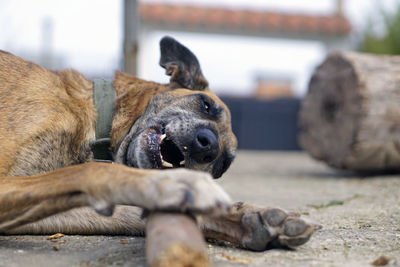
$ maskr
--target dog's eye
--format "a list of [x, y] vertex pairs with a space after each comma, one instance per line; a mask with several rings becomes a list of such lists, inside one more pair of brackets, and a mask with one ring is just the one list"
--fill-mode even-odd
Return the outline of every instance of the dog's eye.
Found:
[[204, 109], [206, 112], [207, 113], [211, 112], [210, 111], [210, 103], [206, 102], [208, 101], [203, 100], [203, 105]]
[[211, 98], [207, 96], [202, 94], [197, 94], [198, 100], [196, 101], [199, 108], [199, 111], [208, 116], [209, 116], [210, 119], [216, 119], [220, 112], [220, 108], [216, 104]]

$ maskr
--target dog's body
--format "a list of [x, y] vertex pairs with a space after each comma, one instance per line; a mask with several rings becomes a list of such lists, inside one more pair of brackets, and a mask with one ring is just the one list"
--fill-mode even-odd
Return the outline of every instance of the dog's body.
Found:
[[[113, 83], [117, 96], [111, 131], [111, 151], [116, 164], [93, 162], [93, 155], [90, 144], [95, 140], [97, 112], [93, 99], [93, 83], [77, 72], [72, 70], [53, 72], [5, 52], [0, 52], [0, 175], [0, 233], [30, 233], [41, 234], [58, 232], [80, 234], [141, 234], [144, 230], [144, 223], [140, 217], [141, 209], [154, 210], [186, 211], [203, 214], [200, 224], [207, 236], [230, 241], [249, 249], [262, 250], [271, 245], [297, 246], [306, 242], [317, 227], [279, 209], [263, 208], [236, 203], [227, 215], [226, 210], [230, 205], [230, 199], [219, 186], [213, 182], [209, 174], [217, 178], [228, 168], [235, 155], [236, 140], [231, 130], [229, 110], [218, 97], [209, 90], [196, 58], [189, 50], [170, 38], [164, 38], [161, 42], [161, 64], [172, 78], [169, 85], [163, 85], [142, 80], [130, 75], [117, 72]], [[169, 167], [183, 167], [187, 169], [159, 170]], [[112, 217], [106, 217], [98, 214], [111, 215], [118, 204]]]

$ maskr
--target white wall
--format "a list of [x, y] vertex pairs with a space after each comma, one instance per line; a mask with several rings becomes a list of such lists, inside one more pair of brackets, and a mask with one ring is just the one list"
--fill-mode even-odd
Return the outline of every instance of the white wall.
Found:
[[325, 54], [325, 48], [317, 42], [287, 41], [283, 40], [236, 36], [223, 36], [191, 33], [156, 31], [145, 31], [142, 35], [139, 53], [139, 76], [151, 80], [167, 83], [168, 79], [163, 70], [158, 64], [159, 58], [159, 51], [158, 42], [164, 35], [169, 35], [175, 38], [189, 48], [199, 59], [204, 75], [208, 80], [212, 89], [219, 94], [231, 94], [241, 96], [250, 96], [256, 86], [256, 79], [258, 75], [267, 74], [273, 76], [291, 76], [293, 80], [293, 85], [297, 95], [303, 95], [310, 75], [315, 66], [322, 60]]

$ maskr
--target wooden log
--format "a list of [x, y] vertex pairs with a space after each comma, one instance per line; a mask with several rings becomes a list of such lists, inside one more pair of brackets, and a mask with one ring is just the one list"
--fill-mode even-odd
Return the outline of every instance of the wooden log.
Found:
[[324, 161], [331, 166], [336, 168], [366, 173], [387, 172], [400, 172], [400, 56], [381, 56], [351, 52], [337, 52], [328, 56], [326, 60], [316, 69], [310, 81], [308, 92], [302, 104], [299, 121], [300, 127], [300, 143], [314, 158]]
[[149, 215], [146, 227], [146, 256], [148, 265], [152, 267], [189, 267], [211, 266], [209, 260], [203, 235], [194, 220], [188, 216], [183, 214], [165, 213], [158, 212]]

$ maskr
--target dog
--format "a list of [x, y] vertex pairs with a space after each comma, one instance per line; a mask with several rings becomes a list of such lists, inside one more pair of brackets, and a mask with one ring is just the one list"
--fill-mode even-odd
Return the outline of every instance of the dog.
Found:
[[[162, 210], [185, 212], [199, 215], [199, 223], [206, 237], [228, 241], [247, 249], [261, 251], [273, 246], [295, 247], [305, 243], [318, 227], [295, 214], [277, 208], [261, 207], [239, 202], [233, 203], [221, 187], [214, 182], [212, 178], [219, 178], [228, 168], [235, 157], [237, 142], [231, 128], [231, 116], [228, 108], [210, 89], [195, 55], [187, 48], [168, 35], [160, 41], [161, 56], [160, 63], [170, 77], [169, 84], [159, 84], [117, 71], [109, 89], [104, 81], [97, 85], [74, 70], [51, 71], [6, 52], [0, 52], [0, 184], [0, 234], [48, 234], [58, 232], [69, 234], [108, 234], [131, 235], [143, 234], [146, 220], [141, 218], [142, 211]], [[113, 162], [100, 162], [108, 158]]]

